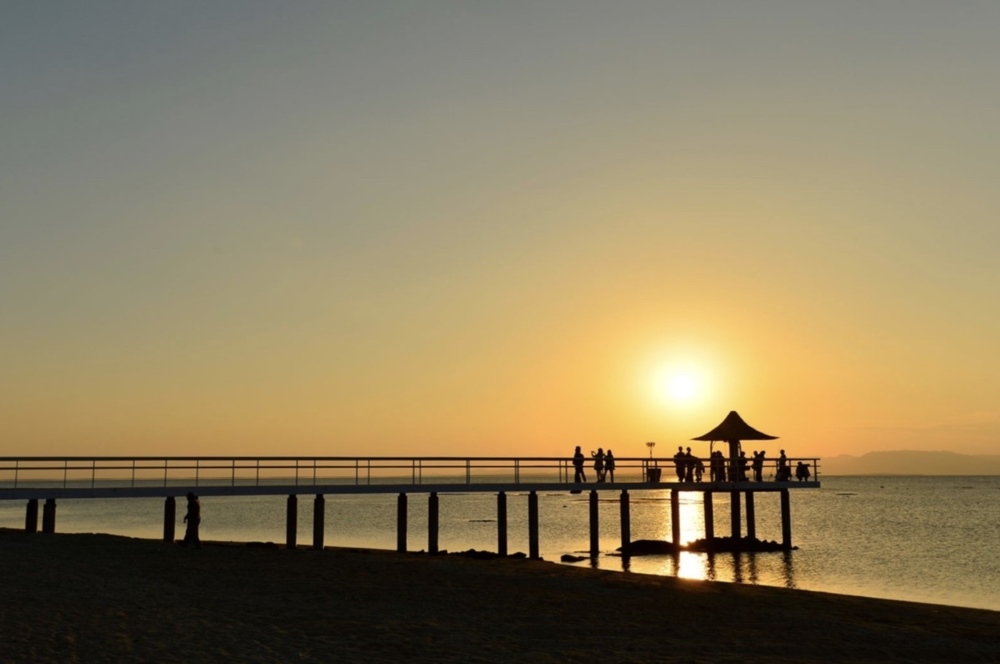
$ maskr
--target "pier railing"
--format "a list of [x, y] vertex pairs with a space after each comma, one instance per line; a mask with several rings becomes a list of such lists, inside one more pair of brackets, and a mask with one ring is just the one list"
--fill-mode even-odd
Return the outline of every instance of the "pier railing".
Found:
[[[220, 457], [85, 457], [0, 457], [0, 489], [72, 488], [203, 487], [325, 486], [425, 484], [447, 485], [502, 484], [515, 486], [573, 482], [575, 470], [572, 459], [564, 457]], [[667, 483], [679, 481], [674, 458], [616, 457], [613, 478], [610, 472], [604, 480], [617, 483]], [[819, 480], [819, 458], [790, 458], [786, 461], [793, 470], [801, 462], [808, 466], [812, 482]], [[776, 479], [778, 459], [769, 458], [765, 462], [762, 480], [769, 481]], [[592, 459], [587, 458], [584, 468], [587, 483], [597, 481]], [[710, 459], [697, 459], [705, 469], [700, 481], [710, 482]], [[748, 471], [746, 481], [753, 478], [752, 471]]]

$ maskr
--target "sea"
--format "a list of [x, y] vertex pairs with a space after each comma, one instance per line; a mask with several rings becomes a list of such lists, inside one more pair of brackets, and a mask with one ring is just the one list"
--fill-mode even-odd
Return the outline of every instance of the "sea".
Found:
[[[600, 556], [589, 558], [589, 493], [547, 492], [539, 494], [540, 554], [547, 560], [558, 562], [566, 554], [585, 558], [572, 564], [616, 571], [789, 588], [996, 610], [1000, 611], [1000, 477], [823, 476], [821, 489], [791, 491], [793, 551], [732, 554], [681, 553], [622, 558], [617, 550], [621, 543], [618, 492], [601, 492], [599, 504]], [[286, 502], [284, 496], [202, 498], [202, 540], [282, 543], [285, 539]], [[156, 539], [162, 537], [163, 499], [63, 499], [57, 504], [57, 532], [97, 532]], [[396, 495], [327, 495], [325, 502], [325, 544], [329, 546], [396, 549]], [[439, 494], [439, 547], [448, 551], [497, 550], [496, 495], [457, 492]], [[631, 491], [631, 539], [670, 540], [670, 485], [663, 490]], [[508, 497], [508, 552], [528, 551], [527, 493], [509, 492]], [[758, 539], [781, 541], [779, 493], [757, 493], [755, 501]], [[681, 541], [688, 542], [704, 536], [702, 494], [680, 493]], [[427, 497], [411, 493], [408, 503], [408, 550], [427, 549]], [[312, 543], [313, 498], [301, 495], [298, 504], [298, 543]], [[0, 527], [24, 528], [24, 502], [0, 501]], [[715, 529], [718, 535], [729, 534], [729, 493], [714, 494]], [[183, 535], [183, 501], [178, 502], [177, 535]]]

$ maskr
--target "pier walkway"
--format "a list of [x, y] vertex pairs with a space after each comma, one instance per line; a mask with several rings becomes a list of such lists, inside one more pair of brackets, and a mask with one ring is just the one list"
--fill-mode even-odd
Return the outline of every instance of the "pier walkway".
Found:
[[[429, 552], [437, 552], [438, 494], [484, 492], [497, 494], [498, 552], [506, 556], [506, 494], [528, 493], [530, 556], [537, 557], [538, 525], [537, 492], [588, 491], [591, 503], [591, 549], [596, 556], [598, 491], [620, 491], [623, 552], [629, 551], [629, 491], [669, 490], [673, 499], [671, 512], [673, 541], [679, 542], [680, 524], [677, 495], [681, 492], [704, 493], [706, 539], [715, 538], [711, 493], [728, 493], [731, 497], [731, 530], [734, 540], [742, 535], [741, 503], [746, 502], [746, 536], [755, 537], [754, 495], [759, 492], [781, 492], [783, 547], [791, 549], [790, 490], [820, 488], [818, 458], [788, 458], [791, 467], [801, 462], [810, 468], [810, 480], [776, 482], [777, 459], [767, 459], [762, 482], [744, 481], [737, 472], [726, 471], [739, 481], [679, 481], [673, 458], [617, 457], [612, 480], [597, 482], [590, 458], [585, 468], [587, 483], [575, 483], [572, 459], [561, 457], [77, 457], [0, 457], [0, 500], [27, 500], [25, 530], [37, 532], [38, 501], [44, 499], [42, 533], [54, 531], [57, 499], [164, 497], [164, 540], [173, 541], [176, 518], [176, 498], [191, 492], [201, 496], [285, 495], [288, 502], [286, 544], [294, 548], [297, 529], [297, 500], [300, 495], [315, 495], [313, 546], [323, 548], [323, 496], [341, 494], [398, 494], [397, 549], [406, 550], [406, 507], [408, 494], [428, 494]], [[707, 469], [710, 460], [700, 459]]]

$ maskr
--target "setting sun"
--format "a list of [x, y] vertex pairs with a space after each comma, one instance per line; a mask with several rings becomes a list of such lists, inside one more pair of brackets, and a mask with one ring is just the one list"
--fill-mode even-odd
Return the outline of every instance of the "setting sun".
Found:
[[674, 405], [685, 405], [697, 402], [704, 396], [704, 379], [697, 371], [687, 368], [668, 367], [660, 369], [654, 376], [653, 388], [658, 400], [664, 403]]

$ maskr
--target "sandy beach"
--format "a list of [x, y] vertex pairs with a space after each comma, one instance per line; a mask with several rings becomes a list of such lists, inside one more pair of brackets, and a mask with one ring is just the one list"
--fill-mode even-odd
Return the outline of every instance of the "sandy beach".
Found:
[[106, 535], [31, 535], [0, 529], [0, 560], [4, 575], [0, 608], [0, 659], [5, 662], [185, 662], [218, 661], [497, 662], [800, 661], [1000, 661], [1000, 612], [881, 600], [777, 588], [684, 580], [571, 567], [550, 562], [343, 549], [311, 550], [210, 542], [196, 551], [159, 542]]

